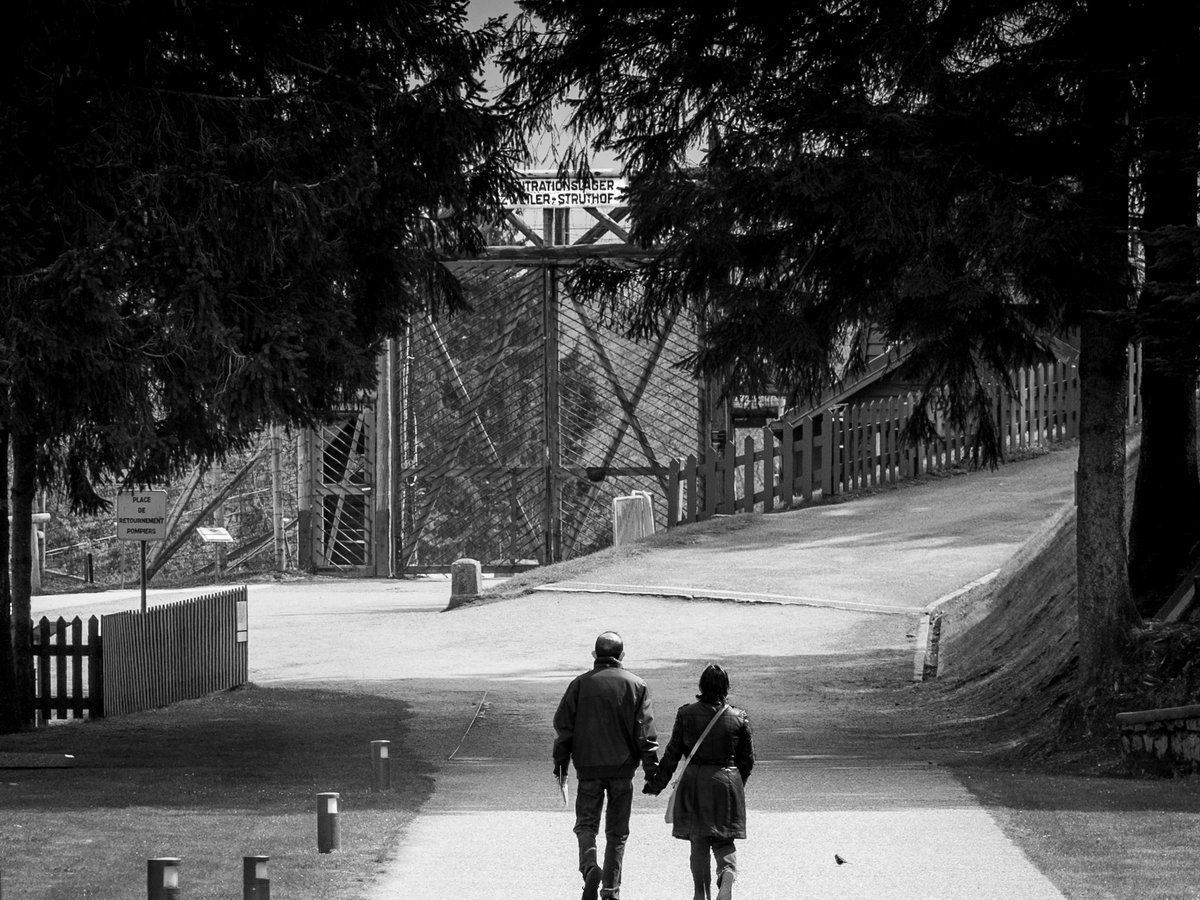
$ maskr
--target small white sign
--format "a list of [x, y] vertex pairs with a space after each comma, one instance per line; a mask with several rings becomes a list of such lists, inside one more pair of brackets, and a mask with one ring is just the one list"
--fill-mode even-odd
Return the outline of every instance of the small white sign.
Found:
[[195, 530], [205, 543], [234, 543], [234, 539], [225, 527], [197, 527]]
[[167, 537], [166, 521], [167, 503], [167, 491], [163, 490], [119, 491], [116, 500], [117, 526], [117, 538], [122, 540], [143, 541], [164, 541]]

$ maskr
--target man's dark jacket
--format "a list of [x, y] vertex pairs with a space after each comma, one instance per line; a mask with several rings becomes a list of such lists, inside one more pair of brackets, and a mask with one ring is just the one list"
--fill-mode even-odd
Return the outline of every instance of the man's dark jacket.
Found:
[[657, 740], [648, 688], [642, 679], [625, 669], [617, 658], [598, 657], [592, 670], [577, 677], [570, 683], [557, 709], [553, 722], [556, 733], [553, 752], [556, 771], [565, 773], [572, 757], [580, 780], [633, 776], [640, 761], [648, 776], [657, 768]]

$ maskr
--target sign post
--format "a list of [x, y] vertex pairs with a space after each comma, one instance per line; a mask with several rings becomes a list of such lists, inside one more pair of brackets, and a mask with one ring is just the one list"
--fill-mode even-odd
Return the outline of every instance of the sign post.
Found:
[[140, 491], [123, 491], [118, 493], [116, 505], [117, 517], [117, 539], [140, 541], [141, 603], [141, 612], [145, 612], [147, 607], [146, 546], [147, 541], [166, 541], [167, 490], [144, 490]]

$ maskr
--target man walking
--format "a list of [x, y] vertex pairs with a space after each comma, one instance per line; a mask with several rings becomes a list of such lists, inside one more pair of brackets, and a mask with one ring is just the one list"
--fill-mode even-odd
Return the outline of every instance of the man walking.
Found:
[[[611, 630], [596, 638], [593, 669], [576, 677], [568, 687], [555, 713], [554, 772], [561, 785], [565, 784], [569, 764], [573, 758], [578, 778], [575, 829], [579, 847], [579, 868], [584, 880], [583, 900], [597, 900], [598, 896], [619, 900], [622, 863], [628, 833], [633, 793], [632, 779], [640, 761], [649, 782], [658, 768], [657, 740], [649, 691], [644, 681], [623, 667], [624, 650], [622, 638]], [[606, 842], [603, 868], [598, 865], [596, 845], [600, 819], [606, 796], [605, 827]]]

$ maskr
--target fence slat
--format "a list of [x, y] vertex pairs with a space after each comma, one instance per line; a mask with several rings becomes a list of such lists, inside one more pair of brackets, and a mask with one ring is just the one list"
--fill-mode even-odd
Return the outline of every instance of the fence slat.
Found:
[[687, 487], [686, 510], [684, 521], [689, 524], [697, 521], [698, 504], [697, 499], [697, 461], [695, 455], [689, 454], [686, 462], [684, 475]]
[[698, 477], [703, 485], [703, 511], [701, 515], [701, 519], [708, 519], [717, 513], [719, 500], [718, 465], [719, 456], [715, 452], [705, 459], [703, 466], [698, 471]]
[[751, 436], [747, 436], [743, 442], [744, 457], [742, 510], [752, 514], [755, 510], [755, 491], [756, 455], [754, 441]]
[[797, 444], [800, 449], [800, 494], [804, 502], [811, 502], [813, 495], [813, 468], [812, 459], [813, 455], [812, 440], [812, 418], [807, 416], [801, 420], [801, 430]]
[[890, 483], [894, 483], [898, 481], [901, 474], [898, 452], [898, 432], [900, 415], [901, 401], [899, 397], [893, 397], [888, 401], [885, 437], [885, 448], [887, 472], [886, 480]]
[[770, 512], [774, 510], [776, 494], [778, 487], [777, 469], [775, 461], [778, 454], [773, 430], [765, 426], [762, 431], [764, 473], [763, 486], [763, 512]]
[[721, 498], [719, 512], [730, 514], [737, 513], [736, 496], [736, 442], [731, 434], [726, 442], [724, 450], [724, 463], [721, 473], [722, 477], [720, 490]]
[[76, 718], [82, 718], [84, 710], [83, 665], [83, 623], [80, 617], [76, 616], [71, 623], [71, 672], [72, 684], [70, 698], [72, 715]]
[[790, 421], [784, 425], [780, 443], [781, 459], [781, 491], [780, 498], [785, 508], [789, 508], [793, 505], [795, 493], [795, 460], [796, 456], [795, 441], [795, 427]]
[[104, 716], [102, 668], [103, 643], [100, 636], [100, 623], [98, 618], [93, 615], [88, 620], [88, 652], [87, 656], [88, 674], [88, 709], [90, 717], [99, 718]]
[[820, 485], [823, 499], [827, 499], [835, 495], [839, 482], [834, 473], [842, 465], [843, 423], [833, 421], [833, 416], [827, 412], [822, 416], [822, 434], [819, 440], [814, 438], [814, 446], [819, 446], [821, 451], [819, 468], [821, 480]]
[[680, 523], [680, 492], [682, 488], [681, 479], [681, 461], [677, 458], [673, 458], [668, 466], [667, 491], [667, 519], [668, 527], [674, 527]]
[[39, 695], [37, 707], [44, 717], [48, 718], [52, 710], [52, 693], [50, 673], [50, 660], [51, 626], [49, 618], [44, 616], [40, 621], [38, 628], [38, 634], [40, 641], [37, 654], [36, 664], [39, 689]]
[[887, 456], [885, 431], [889, 401], [885, 399], [880, 399], [872, 403], [872, 429], [870, 446], [872, 455], [872, 463], [870, 469], [871, 481], [873, 485], [877, 486], [882, 482], [886, 481]]

